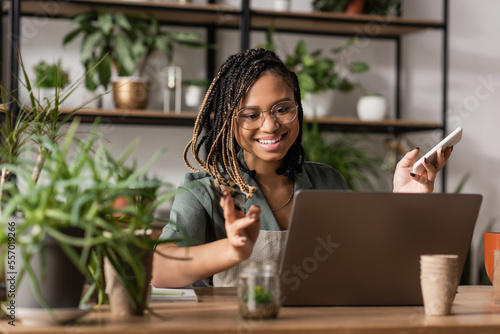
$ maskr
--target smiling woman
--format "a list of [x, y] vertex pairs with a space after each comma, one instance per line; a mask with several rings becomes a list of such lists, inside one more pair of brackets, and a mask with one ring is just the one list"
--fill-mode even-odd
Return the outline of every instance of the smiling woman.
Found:
[[[206, 95], [195, 124], [193, 135], [184, 152], [184, 162], [193, 172], [186, 174], [174, 201], [169, 222], [165, 227], [160, 239], [185, 240], [186, 234], [191, 242], [180, 241], [176, 244], [160, 245], [156, 248], [169, 257], [155, 255], [153, 269], [153, 285], [160, 287], [181, 287], [202, 280], [207, 284], [217, 286], [235, 286], [240, 264], [247, 259], [270, 260], [279, 261], [282, 255], [295, 191], [302, 189], [317, 189], [346, 190], [346, 184], [341, 174], [331, 167], [323, 164], [304, 161], [304, 150], [301, 143], [302, 137], [303, 113], [299, 86], [296, 74], [288, 70], [282, 61], [271, 50], [253, 49], [229, 57], [219, 70]], [[441, 153], [436, 165], [426, 164], [426, 171], [419, 175], [410, 176], [412, 160], [418, 155], [418, 149], [408, 153], [398, 165], [396, 176], [395, 191], [426, 192], [431, 191], [436, 174], [443, 166], [450, 153]], [[190, 164], [187, 157], [189, 150], [200, 167], [200, 171]], [[188, 250], [191, 260], [186, 262], [175, 261], [170, 258], [183, 258]], [[224, 196], [219, 200], [218, 191], [213, 190], [213, 186], [221, 188]], [[241, 210], [234, 207], [236, 201]]]

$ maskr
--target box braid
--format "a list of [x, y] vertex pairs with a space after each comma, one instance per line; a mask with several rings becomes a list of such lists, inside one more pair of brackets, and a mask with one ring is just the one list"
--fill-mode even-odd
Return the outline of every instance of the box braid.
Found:
[[[301, 143], [303, 116], [298, 79], [294, 72], [289, 71], [280, 59], [274, 52], [263, 49], [252, 49], [230, 56], [220, 68], [212, 82], [204, 98], [194, 125], [193, 136], [183, 151], [183, 159], [187, 167], [193, 171], [199, 171], [188, 162], [187, 153], [190, 149], [197, 164], [212, 176], [216, 185], [228, 188], [232, 193], [236, 185], [249, 199], [256, 188], [247, 184], [242, 175], [242, 171], [254, 176], [256, 171], [250, 171], [238, 163], [237, 152], [241, 149], [237, 143], [234, 134], [236, 123], [233, 119], [234, 112], [242, 98], [254, 81], [266, 72], [270, 72], [282, 78], [287, 85], [294, 91], [294, 97], [298, 107], [299, 133], [297, 139], [285, 156], [283, 165], [277, 170], [278, 174], [294, 179], [296, 172], [301, 172], [304, 156], [304, 151]], [[206, 158], [200, 157], [200, 152], [204, 146]]]

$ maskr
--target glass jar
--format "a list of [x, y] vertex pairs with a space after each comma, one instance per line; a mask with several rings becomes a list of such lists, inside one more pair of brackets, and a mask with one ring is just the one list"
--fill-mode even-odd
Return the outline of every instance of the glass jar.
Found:
[[275, 261], [249, 261], [241, 270], [238, 280], [238, 297], [240, 316], [246, 319], [259, 319], [276, 318], [279, 312], [281, 304], [280, 301], [280, 281]]

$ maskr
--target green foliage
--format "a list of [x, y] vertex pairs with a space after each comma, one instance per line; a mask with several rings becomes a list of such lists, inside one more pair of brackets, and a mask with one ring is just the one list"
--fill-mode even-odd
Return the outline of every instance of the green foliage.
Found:
[[401, 4], [401, 0], [365, 0], [364, 5], [363, 12], [368, 14], [379, 15], [394, 15]]
[[210, 83], [209, 79], [205, 78], [198, 78], [196, 79], [186, 79], [182, 81], [182, 84], [186, 86], [200, 86], [207, 89]]
[[317, 122], [315, 118], [309, 129], [307, 124], [304, 124], [303, 133], [303, 144], [306, 155], [305, 160], [323, 163], [328, 165], [338, 170], [343, 176], [349, 190], [361, 190], [366, 189], [373, 190], [373, 186], [370, 181], [368, 174], [377, 179], [381, 176], [378, 167], [380, 163], [379, 159], [371, 157], [367, 151], [359, 146], [362, 141], [362, 137], [355, 137], [351, 135], [343, 134], [339, 134], [339, 138], [330, 143], [325, 140], [324, 133], [319, 130]]
[[[363, 9], [363, 13], [377, 15], [389, 15], [394, 14], [401, 3], [401, 0], [364, 0]], [[344, 12], [349, 4], [350, 0], [312, 0], [312, 6], [314, 11], [325, 12]]]
[[[30, 259], [34, 253], [44, 252], [42, 246], [47, 235], [54, 238], [79, 270], [86, 275], [89, 280], [96, 279], [96, 287], [103, 287], [99, 282], [100, 275], [95, 275], [95, 267], [92, 272], [87, 264], [91, 258], [94, 263], [102, 263], [104, 257], [108, 257], [117, 268], [127, 265], [139, 280], [139, 287], [145, 287], [145, 267], [140, 257], [147, 251], [152, 251], [157, 241], [146, 238], [138, 238], [138, 234], [146, 235], [155, 219], [154, 213], [158, 206], [171, 198], [174, 194], [166, 191], [165, 183], [157, 179], [148, 178], [146, 173], [163, 151], [159, 151], [141, 168], [126, 166], [126, 161], [138, 143], [132, 143], [119, 159], [114, 159], [97, 131], [97, 122], [91, 132], [83, 139], [76, 138], [78, 122], [74, 121], [59, 144], [43, 136], [37, 140], [41, 146], [45, 162], [42, 175], [43, 182], [37, 184], [31, 177], [31, 169], [34, 163], [23, 159], [17, 159], [14, 164], [2, 165], [15, 173], [19, 182], [24, 185], [22, 190], [13, 183], [7, 183], [4, 189], [10, 193], [10, 198], [2, 203], [4, 210], [1, 220], [0, 238], [5, 256], [7, 244], [4, 225], [8, 218], [20, 211], [25, 221], [17, 226], [17, 247], [23, 259]], [[66, 235], [61, 231], [70, 227], [83, 231], [83, 237], [74, 237]], [[134, 296], [138, 287], [121, 277], [130, 296]], [[118, 208], [114, 207], [114, 201], [120, 197], [127, 198], [128, 205]], [[32, 284], [36, 284], [36, 279], [27, 264], [21, 272], [29, 274]], [[80, 247], [82, 251], [80, 256], [73, 247]]]
[[[47, 237], [52, 237], [75, 265], [94, 284], [89, 293], [98, 289], [102, 300], [104, 293], [101, 265], [104, 257], [109, 257], [113, 265], [119, 269], [127, 265], [136, 276], [140, 286], [146, 286], [142, 254], [152, 251], [157, 241], [146, 238], [137, 238], [138, 234], [148, 235], [152, 222], [157, 220], [154, 216], [157, 207], [174, 196], [162, 181], [147, 176], [147, 171], [163, 151], [159, 151], [142, 167], [128, 166], [127, 161], [136, 146], [136, 141], [117, 159], [112, 156], [104, 140], [97, 132], [97, 121], [91, 132], [82, 139], [77, 138], [78, 120], [72, 123], [67, 133], [63, 134], [62, 127], [78, 108], [63, 116], [60, 112], [60, 105], [74, 90], [77, 83], [70, 86], [69, 90], [62, 93], [57, 89], [54, 100], [38, 101], [21, 59], [20, 62], [25, 81], [19, 81], [28, 90], [30, 105], [26, 106], [15, 100], [8, 103], [18, 103], [19, 109], [17, 116], [10, 112], [6, 101], [9, 94], [0, 86], [2, 108], [5, 118], [0, 127], [0, 138], [3, 142], [0, 152], [0, 255], [7, 256], [8, 238], [6, 225], [12, 215], [20, 214], [24, 221], [16, 226], [16, 247], [25, 265], [19, 273], [19, 281], [27, 274], [37, 299], [41, 305], [47, 306], [41, 295], [36, 276], [28, 262], [35, 252], [45, 256], [44, 244]], [[136, 297], [137, 284], [132, 284], [123, 271], [118, 270], [127, 291], [136, 304], [145, 302]], [[71, 236], [64, 233], [68, 227], [82, 231], [82, 236]], [[116, 208], [114, 204], [117, 198], [127, 198], [127, 205]], [[9, 175], [16, 175], [16, 182], [9, 182]], [[0, 271], [5, 262], [0, 258]], [[81, 254], [74, 247], [81, 248]]]
[[272, 293], [265, 290], [263, 286], [259, 285], [252, 289], [254, 290], [252, 291], [247, 291], [243, 297], [243, 301], [247, 302], [251, 300], [258, 304], [268, 304], [274, 302], [274, 299]]
[[313, 0], [312, 5], [314, 11], [327, 12], [343, 12], [349, 2], [349, 0]]
[[35, 85], [38, 87], [53, 88], [51, 87], [64, 88], [69, 82], [69, 77], [67, 72], [62, 67], [60, 59], [58, 62], [53, 64], [49, 64], [44, 61], [42, 61], [35, 65], [34, 68], [36, 79]]
[[205, 47], [205, 44], [201, 42], [198, 35], [194, 33], [181, 31], [169, 32], [162, 30], [157, 20], [151, 15], [139, 15], [125, 14], [121, 12], [105, 12], [92, 11], [75, 16], [73, 21], [78, 27], [70, 32], [64, 37], [63, 45], [67, 45], [78, 36], [82, 36], [80, 58], [87, 71], [86, 84], [87, 89], [93, 91], [100, 86], [107, 88], [111, 78], [113, 66], [118, 76], [128, 76], [135, 75], [142, 76], [149, 61], [156, 53], [164, 54], [169, 64], [172, 60], [174, 43], [190, 47]]
[[[302, 95], [308, 92], [317, 93], [329, 89], [336, 89], [344, 93], [349, 92], [357, 85], [342, 74], [342, 60], [321, 55], [323, 51], [319, 49], [312, 52], [308, 52], [306, 42], [300, 39], [296, 46], [293, 54], [287, 55], [285, 63], [289, 69], [297, 73]], [[354, 74], [365, 72], [369, 70], [369, 66], [363, 62], [350, 62], [345, 65], [347, 73]], [[330, 53], [336, 56], [342, 56], [352, 46], [355, 41], [355, 37], [352, 37], [345, 43], [338, 47], [331, 50]]]

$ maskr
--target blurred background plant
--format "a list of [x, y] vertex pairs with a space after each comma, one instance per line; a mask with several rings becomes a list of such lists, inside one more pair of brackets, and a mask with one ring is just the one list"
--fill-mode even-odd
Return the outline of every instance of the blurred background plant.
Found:
[[69, 82], [69, 77], [68, 72], [63, 69], [62, 66], [61, 59], [52, 64], [50, 64], [42, 60], [33, 67], [35, 74], [35, 87], [55, 88], [56, 87], [62, 89], [66, 87]]
[[286, 66], [297, 74], [302, 94], [323, 92], [328, 89], [334, 89], [344, 93], [352, 91], [355, 86], [361, 85], [352, 81], [349, 76], [353, 74], [357, 74], [365, 72], [369, 70], [369, 65], [361, 61], [351, 61], [347, 56], [347, 51], [354, 43], [357, 38], [353, 36], [340, 46], [330, 50], [331, 57], [323, 56], [323, 51], [320, 49], [310, 52], [307, 50], [307, 46], [305, 40], [299, 40], [292, 54], [287, 55], [285, 62]]
[[381, 159], [371, 156], [368, 150], [361, 146], [363, 142], [369, 140], [368, 137], [360, 134], [352, 135], [341, 133], [337, 133], [334, 140], [328, 140], [326, 137], [327, 133], [320, 131], [318, 125], [317, 121], [315, 117], [310, 125], [304, 124], [303, 131], [303, 145], [306, 153], [305, 158], [307, 160], [326, 164], [338, 170], [343, 176], [349, 190], [375, 190], [374, 181], [379, 179], [381, 174], [380, 167]]

